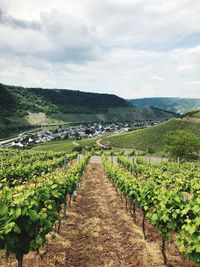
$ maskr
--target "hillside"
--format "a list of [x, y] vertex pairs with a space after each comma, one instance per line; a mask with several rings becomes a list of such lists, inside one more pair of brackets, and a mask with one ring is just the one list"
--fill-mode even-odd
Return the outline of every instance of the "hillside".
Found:
[[0, 83], [0, 91], [1, 95], [0, 106], [1, 110], [8, 113], [17, 111], [20, 116], [28, 113], [26, 112], [42, 112], [46, 114], [59, 113], [96, 113], [104, 111], [108, 108], [125, 107], [130, 107], [131, 105], [125, 100], [117, 96], [108, 94], [104, 94], [90, 93], [70, 90], [58, 89], [27, 88], [12, 86], [6, 86]]
[[164, 136], [170, 131], [181, 129], [197, 134], [200, 138], [200, 123], [189, 122], [187, 121], [183, 121], [179, 119], [172, 119], [159, 125], [148, 128], [138, 130], [126, 133], [124, 133], [103, 138], [104, 142], [107, 141], [107, 144], [114, 147], [127, 148], [135, 148], [139, 150], [146, 150], [147, 148], [151, 149], [156, 152], [159, 151], [163, 150], [163, 144]]
[[164, 111], [157, 108], [147, 107], [134, 107], [126, 100], [115, 95], [107, 94], [90, 93], [78, 91], [59, 89], [23, 88], [25, 87], [9, 86], [0, 84], [0, 138], [17, 131], [35, 126], [63, 123], [75, 122], [100, 121], [126, 121], [152, 119], [153, 120], [164, 120], [174, 117], [176, 114]]
[[153, 107], [120, 107], [116, 108], [107, 108], [106, 112], [94, 113], [90, 113], [92, 114], [86, 113], [81, 114], [73, 113], [63, 113], [53, 114], [52, 117], [58, 120], [69, 121], [77, 122], [84, 121], [114, 121], [112, 122], [121, 121], [146, 120], [150, 119], [151, 120], [162, 120], [169, 119], [176, 116], [176, 114], [158, 109]]
[[160, 97], [162, 98], [157, 97], [155, 98], [148, 98], [134, 99], [130, 99], [129, 102], [135, 106], [152, 106], [160, 108], [166, 110], [182, 114], [190, 111], [200, 109], [200, 98], [174, 98]]
[[200, 110], [193, 110], [195, 111], [191, 111], [182, 115], [182, 120], [187, 121], [198, 123], [200, 123]]
[[188, 119], [188, 117], [191, 118], [195, 118], [200, 119], [200, 110], [196, 110], [183, 114], [183, 118], [187, 117]]

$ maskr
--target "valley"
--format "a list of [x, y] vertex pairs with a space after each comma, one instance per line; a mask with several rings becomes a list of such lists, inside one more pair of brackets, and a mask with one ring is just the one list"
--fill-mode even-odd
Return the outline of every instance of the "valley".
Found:
[[115, 95], [91, 93], [69, 90], [30, 88], [11, 86], [0, 84], [0, 139], [28, 130], [38, 127], [55, 126], [64, 125], [68, 123], [97, 122], [130, 122], [140, 120], [156, 120], [161, 121], [175, 117], [180, 115], [171, 112], [152, 107], [134, 107], [126, 100]]

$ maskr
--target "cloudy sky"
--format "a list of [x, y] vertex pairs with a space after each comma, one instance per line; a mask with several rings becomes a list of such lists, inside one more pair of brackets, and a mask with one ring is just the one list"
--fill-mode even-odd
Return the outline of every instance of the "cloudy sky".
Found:
[[58, 88], [68, 88], [85, 91], [114, 93], [126, 98], [132, 98], [156, 96], [200, 97], [200, 0], [79, 0], [0, 0], [0, 81], [6, 84], [19, 85], [33, 87]]

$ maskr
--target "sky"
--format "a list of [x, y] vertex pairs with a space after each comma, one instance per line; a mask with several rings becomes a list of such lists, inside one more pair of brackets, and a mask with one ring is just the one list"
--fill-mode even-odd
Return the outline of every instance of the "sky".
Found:
[[103, 93], [113, 93], [125, 98], [158, 97], [200, 97], [200, 0], [85, 0], [0, 0], [0, 82], [11, 85], [17, 85], [29, 87], [61, 88]]

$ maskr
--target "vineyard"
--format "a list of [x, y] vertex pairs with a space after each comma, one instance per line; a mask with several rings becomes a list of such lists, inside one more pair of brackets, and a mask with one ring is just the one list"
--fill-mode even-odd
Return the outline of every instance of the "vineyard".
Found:
[[171, 266], [186, 267], [200, 266], [200, 186], [199, 182], [200, 174], [200, 165], [193, 163], [176, 164], [168, 162], [156, 163], [144, 162], [142, 158], [130, 159], [124, 156], [119, 156], [114, 160], [106, 155], [98, 156], [84, 155], [33, 151], [0, 149], [0, 245], [1, 253], [0, 266], [38, 267], [43, 266], [124, 266], [151, 267]]
[[[0, 203], [0, 248], [5, 250], [7, 255], [14, 254], [18, 262], [18, 266], [22, 266], [23, 262], [23, 257], [31, 250], [38, 250], [44, 244], [46, 234], [50, 232], [54, 224], [57, 223], [59, 228], [60, 218], [61, 204], [65, 204], [64, 217], [66, 216], [66, 204], [67, 195], [72, 195], [76, 188], [85, 166], [88, 162], [89, 156], [85, 156], [79, 163], [72, 165], [66, 173], [58, 169], [63, 165], [64, 159], [63, 154], [51, 154], [31, 153], [26, 156], [22, 152], [18, 157], [15, 153], [10, 155], [10, 150], [2, 152], [1, 158], [2, 162], [1, 180]], [[68, 160], [71, 160], [77, 156], [75, 153], [67, 157]], [[5, 165], [5, 157], [9, 154], [9, 159]]]

